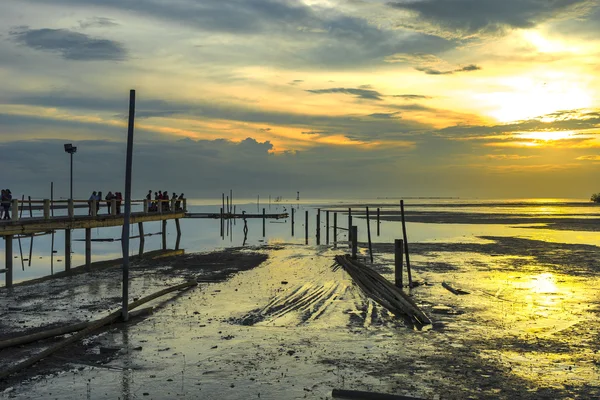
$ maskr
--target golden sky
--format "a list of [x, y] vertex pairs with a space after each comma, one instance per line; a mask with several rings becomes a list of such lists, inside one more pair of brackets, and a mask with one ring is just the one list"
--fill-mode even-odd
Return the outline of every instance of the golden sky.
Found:
[[[2, 163], [31, 163], [40, 147], [68, 141], [84, 143], [90, 157], [118, 159], [125, 136], [128, 89], [137, 90], [136, 142], [142, 143], [150, 160], [160, 158], [168, 166], [153, 174], [170, 176], [180, 169], [202, 169], [215, 191], [221, 182], [237, 182], [250, 195], [258, 186], [283, 191], [302, 188], [319, 196], [324, 188], [345, 195], [349, 184], [363, 181], [374, 195], [440, 195], [494, 197], [585, 197], [598, 189], [593, 186], [600, 162], [599, 8], [599, 1], [542, 2], [534, 0], [436, 0], [394, 1], [328, 0], [179, 0], [100, 0], [92, 2], [73, 0], [5, 0], [0, 6], [0, 78], [3, 83], [0, 117], [0, 144], [13, 155]], [[51, 173], [35, 174], [25, 166], [12, 185], [37, 185], [36, 179], [52, 180]], [[138, 169], [152, 171], [156, 166], [139, 156]], [[64, 155], [47, 152], [48, 162], [62, 160]], [[348, 178], [349, 165], [360, 162], [360, 168]], [[245, 167], [236, 167], [240, 152], [247, 158]], [[390, 180], [404, 182], [401, 188], [389, 186]]]

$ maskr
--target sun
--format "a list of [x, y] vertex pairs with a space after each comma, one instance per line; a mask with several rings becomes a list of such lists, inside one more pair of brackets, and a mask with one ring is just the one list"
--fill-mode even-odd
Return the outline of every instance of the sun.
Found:
[[590, 93], [568, 77], [559, 73], [555, 73], [538, 78], [528, 77], [517, 77], [504, 79], [502, 83], [506, 90], [490, 93], [482, 96], [484, 102], [488, 103], [488, 114], [503, 123], [530, 119], [543, 116], [558, 111], [588, 108], [592, 106], [592, 97]]

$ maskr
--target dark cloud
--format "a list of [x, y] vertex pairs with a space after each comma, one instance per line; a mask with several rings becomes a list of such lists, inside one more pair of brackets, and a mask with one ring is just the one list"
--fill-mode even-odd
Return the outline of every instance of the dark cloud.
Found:
[[421, 19], [432, 23], [445, 29], [471, 34], [476, 33], [497, 33], [509, 28], [531, 28], [547, 20], [569, 13], [583, 14], [591, 7], [597, 4], [597, 0], [444, 0], [417, 0], [408, 2], [395, 2], [387, 3], [392, 7], [416, 12]]
[[120, 61], [127, 59], [127, 52], [121, 43], [112, 40], [95, 38], [85, 34], [71, 31], [67, 29], [31, 29], [24, 27], [10, 32], [15, 41], [36, 50], [48, 51], [58, 53], [65, 59], [83, 61]]
[[434, 97], [430, 96], [423, 95], [407, 94], [403, 94], [399, 95], [392, 95], [389, 97], [403, 98], [401, 99], [412, 100], [422, 100], [431, 99]]
[[398, 117], [400, 113], [399, 112], [396, 112], [392, 113], [377, 113], [369, 114], [369, 117], [376, 118], [385, 119], [394, 118]]
[[[114, 9], [139, 16], [157, 19], [179, 26], [183, 25], [190, 26], [199, 31], [223, 33], [238, 35], [240, 39], [197, 48], [203, 60], [217, 58], [229, 64], [240, 62], [247, 64], [251, 57], [262, 63], [297, 67], [301, 65], [313, 68], [331, 67], [354, 68], [366, 65], [374, 65], [382, 63], [385, 57], [397, 53], [411, 53], [421, 51], [435, 53], [448, 50], [456, 46], [455, 41], [428, 34], [400, 29], [386, 28], [375, 24], [363, 17], [347, 15], [338, 9], [306, 4], [295, 0], [205, 0], [201, 1], [185, 0], [174, 2], [163, 0], [103, 0], [83, 2], [79, 0], [53, 0], [53, 2], [71, 7], [86, 7]], [[253, 46], [253, 52], [247, 53], [248, 44], [262, 35], [270, 45]], [[47, 0], [22, 0], [43, 5]], [[280, 56], [283, 43], [288, 50], [285, 57]]]
[[289, 85], [296, 85], [300, 83], [303, 83], [304, 81], [305, 80], [301, 80], [297, 79], [298, 80], [294, 80], [290, 82], [289, 81]]
[[433, 75], [448, 75], [460, 72], [469, 72], [481, 70], [482, 68], [476, 65], [471, 64], [467, 66], [452, 70], [441, 71], [433, 68], [423, 67], [416, 67], [415, 69], [419, 71], [425, 72], [426, 74]]
[[382, 95], [378, 92], [374, 90], [369, 89], [351, 88], [331, 88], [329, 89], [305, 90], [308, 92], [317, 94], [336, 93], [340, 93], [353, 95], [360, 99], [371, 100], [382, 100]]
[[93, 18], [88, 18], [84, 20], [79, 21], [80, 28], [83, 29], [98, 27], [114, 27], [120, 25], [116, 21], [110, 18], [102, 17], [91, 17]]

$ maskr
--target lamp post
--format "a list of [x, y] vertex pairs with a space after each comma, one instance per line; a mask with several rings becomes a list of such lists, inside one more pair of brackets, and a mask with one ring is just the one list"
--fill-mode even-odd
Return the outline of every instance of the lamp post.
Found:
[[73, 200], [73, 154], [77, 152], [77, 147], [75, 147], [71, 144], [70, 143], [68, 144], [64, 144], [64, 151], [70, 154], [70, 200]]

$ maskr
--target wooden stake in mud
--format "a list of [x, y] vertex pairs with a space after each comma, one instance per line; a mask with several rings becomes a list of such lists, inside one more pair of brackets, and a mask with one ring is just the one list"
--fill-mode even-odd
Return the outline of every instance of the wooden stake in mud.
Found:
[[163, 220], [162, 223], [162, 249], [165, 250], [167, 249], [167, 220]]
[[66, 228], [65, 233], [65, 272], [69, 272], [71, 268], [71, 230]]
[[220, 221], [220, 234], [223, 240], [224, 236], [224, 216], [223, 214], [224, 208], [221, 208], [220, 211], [221, 218]]
[[5, 240], [5, 266], [6, 270], [5, 275], [5, 285], [8, 289], [13, 286], [13, 237], [12, 235], [4, 236]]
[[395, 267], [395, 286], [402, 289], [403, 285], [403, 239], [396, 239], [394, 243]]
[[370, 222], [369, 209], [367, 205], [366, 210], [367, 228], [368, 238], [368, 242], [370, 258], [371, 264], [373, 264], [373, 258], [372, 243], [371, 239]]
[[402, 200], [400, 201], [401, 215], [402, 225], [404, 245], [404, 250], [406, 258], [407, 264], [407, 271], [409, 284], [409, 288], [412, 288], [412, 280], [410, 264], [409, 255], [407, 236], [406, 228], [405, 224], [404, 201]]
[[379, 238], [380, 234], [380, 208], [377, 208], [377, 235]]
[[352, 245], [352, 212], [351, 208], [348, 208], [348, 235], [349, 247], [353, 246]]
[[222, 193], [222, 214], [226, 211], [225, 204], [225, 195], [226, 194]]
[[333, 234], [334, 234], [333, 238], [334, 248], [337, 248], [337, 212], [334, 212], [333, 215]]
[[317, 210], [316, 221], [316, 244], [319, 245], [320, 245], [320, 209]]
[[327, 209], [326, 214], [326, 242], [327, 246], [329, 244], [330, 226], [329, 212]]
[[294, 235], [294, 223], [295, 223], [294, 219], [295, 211], [293, 207], [291, 209], [291, 232], [292, 238]]
[[86, 228], [85, 231], [85, 262], [86, 268], [90, 268], [91, 266], [91, 228]]
[[226, 196], [226, 212], [229, 217], [230, 211], [230, 207], [229, 196]]
[[309, 213], [307, 209], [305, 212], [305, 244], [308, 244], [308, 234], [309, 230], [308, 226], [309, 218]]
[[266, 235], [266, 210], [264, 207], [262, 213], [263, 214], [262, 225], [263, 230], [262, 232], [262, 236], [265, 237]]
[[175, 223], [176, 227], [177, 235], [176, 241], [175, 250], [179, 250], [180, 245], [181, 235], [180, 223], [179, 219], [175, 219]]
[[259, 209], [260, 205], [260, 195], [257, 195], [257, 212], [258, 212], [260, 208]]
[[352, 239], [351, 243], [352, 251], [352, 259], [357, 259], [357, 226], [352, 226], [350, 232], [352, 233], [351, 235]]

